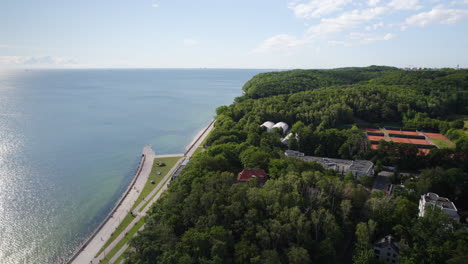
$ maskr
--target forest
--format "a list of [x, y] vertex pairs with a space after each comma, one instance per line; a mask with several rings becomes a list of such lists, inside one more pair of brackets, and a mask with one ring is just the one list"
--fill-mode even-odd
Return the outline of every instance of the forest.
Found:
[[[387, 235], [393, 235], [403, 246], [400, 251], [400, 263], [454, 264], [465, 263], [468, 258], [468, 231], [466, 221], [456, 222], [438, 210], [431, 210], [423, 217], [418, 217], [418, 202], [422, 194], [434, 192], [455, 202], [460, 212], [468, 209], [468, 70], [441, 69], [435, 70], [407, 71], [391, 67], [371, 66], [363, 68], [346, 68], [327, 70], [299, 70], [263, 73], [252, 78], [243, 87], [244, 95], [235, 99], [233, 105], [217, 107], [215, 127], [205, 142], [204, 150], [196, 154], [152, 209], [144, 228], [130, 243], [132, 249], [126, 255], [126, 263], [354, 263], [386, 263], [374, 257], [373, 242]], [[378, 173], [385, 165], [396, 168], [390, 180], [394, 184], [405, 183], [405, 189], [390, 196], [382, 191], [371, 191], [373, 177], [356, 178], [350, 173], [343, 175], [332, 170], [326, 170], [319, 164], [285, 156], [285, 149], [299, 150], [307, 155], [334, 158], [372, 160]], [[415, 145], [381, 141], [377, 150], [372, 150], [363, 128], [367, 126], [379, 127], [386, 125], [440, 132], [452, 140], [454, 147], [434, 149], [427, 155], [420, 155]], [[243, 168], [262, 168], [268, 173], [268, 181], [264, 183], [254, 179], [246, 183], [237, 183], [236, 176]], [[285, 132], [277, 128], [270, 132], [260, 126], [265, 121], [286, 122], [292, 135], [286, 146], [280, 141]], [[416, 180], [411, 180], [401, 172], [409, 172], [418, 175]]]

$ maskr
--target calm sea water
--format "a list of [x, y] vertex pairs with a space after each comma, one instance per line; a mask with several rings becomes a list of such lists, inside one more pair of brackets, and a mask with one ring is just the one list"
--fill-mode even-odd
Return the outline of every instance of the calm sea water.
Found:
[[60, 263], [66, 260], [86, 237], [93, 231], [106, 216], [131, 180], [144, 144], [151, 144], [158, 154], [182, 153], [185, 147], [193, 138], [215, 116], [215, 107], [231, 103], [235, 97], [241, 95], [242, 84], [262, 70], [159, 70], [41, 70], [0, 72], [0, 264], [27, 263]]

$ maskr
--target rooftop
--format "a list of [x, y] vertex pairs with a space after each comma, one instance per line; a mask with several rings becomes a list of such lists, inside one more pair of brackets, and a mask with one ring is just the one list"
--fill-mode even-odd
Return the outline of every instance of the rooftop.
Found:
[[284, 154], [286, 155], [284, 156], [293, 157], [303, 157], [304, 155], [304, 153], [298, 151], [292, 150], [286, 150]]
[[396, 241], [394, 237], [390, 235], [388, 235], [379, 240], [374, 243], [374, 247], [381, 248], [391, 247], [397, 252], [399, 252], [400, 246], [401, 245], [397, 242]]
[[438, 197], [440, 196], [434, 193], [428, 193], [424, 195], [422, 195], [422, 200], [423, 198], [426, 203], [429, 203], [444, 209], [452, 210], [457, 211], [457, 209], [453, 203], [448, 198], [442, 197]]
[[267, 179], [267, 175], [263, 169], [245, 169], [238, 173], [237, 180], [239, 182], [246, 182], [252, 179], [253, 178], [257, 178], [261, 180], [262, 181], [266, 181]]
[[365, 160], [357, 160], [355, 161], [354, 161], [352, 165], [351, 165], [349, 169], [353, 171], [365, 171], [367, 172], [371, 167], [372, 169], [373, 164], [371, 161]]

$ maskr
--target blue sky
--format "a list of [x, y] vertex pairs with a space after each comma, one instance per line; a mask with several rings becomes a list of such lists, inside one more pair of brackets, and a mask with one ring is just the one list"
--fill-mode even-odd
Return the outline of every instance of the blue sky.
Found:
[[0, 11], [0, 68], [13, 67], [30, 68], [34, 67], [113, 68], [261, 68], [328, 68], [348, 66], [384, 65], [426, 67], [468, 67], [468, 0], [281, 0], [209, 0], [190, 1], [172, 0], [82, 0], [78, 1], [58, 0], [2, 0]]

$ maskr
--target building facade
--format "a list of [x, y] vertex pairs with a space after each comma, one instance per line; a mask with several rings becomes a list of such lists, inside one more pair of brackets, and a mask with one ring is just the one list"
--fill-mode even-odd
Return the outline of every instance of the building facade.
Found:
[[460, 220], [456, 206], [447, 198], [443, 197], [439, 197], [439, 195], [434, 193], [429, 193], [422, 195], [421, 196], [419, 204], [419, 217], [423, 217], [425, 214], [428, 208], [434, 209], [438, 209], [440, 210], [456, 221]]
[[388, 235], [374, 243], [374, 256], [380, 260], [386, 263], [399, 263], [400, 261], [400, 244], [396, 242], [394, 238], [390, 235]]
[[374, 165], [371, 161], [365, 160], [349, 160], [330, 158], [325, 157], [305, 156], [302, 152], [291, 150], [286, 150], [285, 155], [291, 157], [296, 157], [309, 162], [316, 162], [323, 166], [326, 169], [332, 169], [343, 174], [350, 172], [358, 179], [362, 175], [373, 176], [374, 172]]

